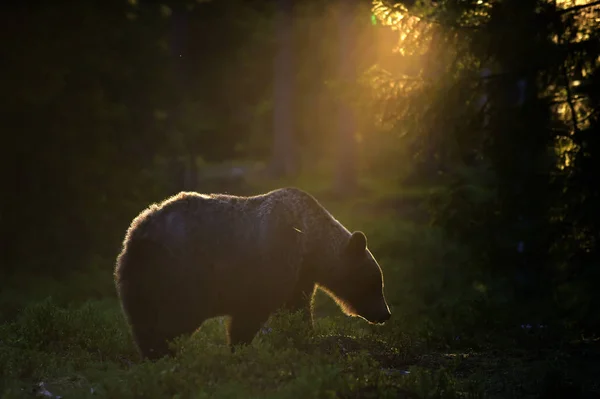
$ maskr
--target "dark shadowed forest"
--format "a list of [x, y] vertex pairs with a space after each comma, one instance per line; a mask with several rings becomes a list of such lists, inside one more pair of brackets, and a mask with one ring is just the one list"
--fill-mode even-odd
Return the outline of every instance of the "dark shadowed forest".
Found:
[[[0, 255], [0, 393], [3, 398], [600, 398], [600, 61], [600, 1], [583, 0], [422, 0], [418, 1], [346, 0], [82, 0], [75, 2], [13, 1], [0, 6], [1, 30]], [[281, 312], [271, 318], [251, 344], [231, 353], [225, 343], [223, 318], [208, 320], [191, 336], [183, 336], [171, 343], [176, 354], [154, 361], [143, 360], [137, 352], [117, 298], [112, 272], [128, 226], [141, 210], [181, 191], [253, 195], [292, 185], [310, 193], [351, 231], [362, 230], [382, 269], [392, 318], [382, 326], [345, 316], [327, 294], [317, 292], [314, 331], [303, 324], [301, 315]]]

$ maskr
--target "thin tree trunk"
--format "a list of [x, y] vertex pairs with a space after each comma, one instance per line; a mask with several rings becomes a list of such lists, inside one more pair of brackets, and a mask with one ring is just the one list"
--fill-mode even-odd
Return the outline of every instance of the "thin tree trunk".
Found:
[[[337, 167], [335, 185], [335, 190], [338, 195], [345, 195], [352, 194], [357, 189], [357, 177], [356, 158], [357, 148], [355, 115], [345, 89], [339, 104]], [[340, 2], [339, 25], [340, 65], [340, 79], [344, 88], [351, 87], [356, 80], [356, 62], [353, 52], [356, 42], [356, 37], [354, 23], [354, 13], [356, 9], [356, 0], [343, 0]]]
[[[180, 122], [184, 116], [184, 106], [187, 99], [188, 76], [185, 64], [187, 55], [188, 17], [187, 10], [173, 10], [172, 21], [171, 54], [173, 58], [175, 78], [175, 82], [177, 86], [177, 97], [178, 101], [174, 107], [171, 128], [175, 131], [182, 129]], [[183, 148], [183, 170], [181, 178], [182, 185], [177, 191], [182, 190], [197, 190], [198, 176], [195, 160], [196, 153], [191, 143], [189, 132], [181, 132]], [[177, 158], [171, 162], [180, 162]]]
[[293, 95], [293, 56], [292, 33], [292, 0], [279, 0], [279, 12], [277, 16], [276, 31], [278, 42], [278, 50], [274, 62], [274, 90], [273, 131], [274, 138], [271, 171], [276, 177], [289, 176], [296, 171], [296, 162], [294, 148], [292, 103]]

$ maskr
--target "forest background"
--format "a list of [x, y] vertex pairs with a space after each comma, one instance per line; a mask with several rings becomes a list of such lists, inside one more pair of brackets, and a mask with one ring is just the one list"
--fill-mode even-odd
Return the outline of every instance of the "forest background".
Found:
[[[117, 1], [58, 3], [24, 1], [2, 6], [3, 75], [0, 220], [1, 229], [0, 312], [0, 387], [7, 397], [21, 397], [53, 385], [52, 391], [125, 397], [205, 396], [287, 397], [336, 395], [340, 397], [411, 397], [543, 397], [566, 389], [569, 397], [600, 392], [593, 375], [597, 372], [599, 313], [600, 178], [600, 1], [553, 0], [294, 1], [290, 0]], [[201, 346], [222, 332], [219, 324], [209, 325], [183, 346], [181, 358], [152, 365], [137, 360], [116, 300], [112, 272], [127, 225], [143, 208], [181, 190], [249, 195], [292, 184], [311, 193], [351, 230], [363, 230], [384, 271], [393, 320], [378, 330], [344, 318], [324, 294], [317, 298], [318, 329], [308, 342], [286, 324], [248, 351], [233, 355]], [[321, 348], [331, 341], [339, 358]], [[287, 364], [281, 351], [297, 361]]]

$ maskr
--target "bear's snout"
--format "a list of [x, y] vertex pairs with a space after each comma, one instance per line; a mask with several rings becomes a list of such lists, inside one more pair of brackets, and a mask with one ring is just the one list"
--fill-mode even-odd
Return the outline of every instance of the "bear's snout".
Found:
[[390, 319], [391, 317], [391, 312], [387, 311], [385, 315], [378, 320], [379, 323], [384, 323]]
[[370, 310], [364, 312], [361, 316], [369, 322], [373, 324], [383, 324], [391, 318], [391, 313], [388, 306], [385, 302], [376, 305], [378, 306], [370, 308]]

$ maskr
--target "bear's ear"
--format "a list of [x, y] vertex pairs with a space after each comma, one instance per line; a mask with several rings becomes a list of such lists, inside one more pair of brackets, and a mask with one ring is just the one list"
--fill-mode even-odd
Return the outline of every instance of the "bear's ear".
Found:
[[352, 234], [349, 240], [347, 249], [350, 254], [354, 255], [358, 255], [362, 253], [366, 250], [367, 242], [366, 236], [361, 231], [356, 231], [352, 233]]

